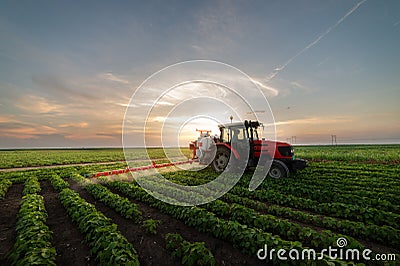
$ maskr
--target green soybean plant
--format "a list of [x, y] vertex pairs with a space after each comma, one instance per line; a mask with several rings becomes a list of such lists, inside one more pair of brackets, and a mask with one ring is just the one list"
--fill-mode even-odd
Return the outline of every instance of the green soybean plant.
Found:
[[156, 220], [150, 219], [143, 221], [142, 227], [145, 229], [148, 234], [153, 234], [153, 235], [157, 234], [157, 228], [162, 222], [161, 220]]

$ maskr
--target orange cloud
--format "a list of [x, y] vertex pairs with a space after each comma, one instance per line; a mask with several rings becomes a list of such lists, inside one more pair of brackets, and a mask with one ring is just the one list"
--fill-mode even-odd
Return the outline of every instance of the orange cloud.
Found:
[[79, 122], [77, 123], [68, 123], [59, 125], [59, 127], [64, 128], [72, 127], [77, 128], [87, 128], [89, 125], [89, 123], [85, 122]]
[[55, 134], [59, 131], [55, 128], [47, 126], [37, 125], [39, 126], [30, 126], [20, 127], [10, 128], [2, 130], [1, 136], [11, 137], [21, 139], [33, 138], [37, 138], [39, 134], [40, 135], [46, 135]]
[[42, 97], [34, 95], [25, 95], [22, 97], [18, 98], [16, 103], [15, 106], [20, 109], [27, 111], [31, 113], [46, 113], [58, 111], [62, 108], [62, 105], [57, 104], [53, 103]]
[[303, 125], [317, 124], [315, 125], [325, 124], [346, 123], [353, 121], [353, 118], [349, 116], [323, 116], [321, 117], [313, 117], [297, 119], [290, 120], [284, 121], [279, 121], [275, 122], [275, 125], [278, 126], [291, 124], [298, 125], [302, 124]]
[[74, 140], [85, 140], [102, 139], [115, 139], [116, 136], [112, 134], [106, 133], [88, 133], [86, 134], [69, 134], [65, 135], [65, 139]]

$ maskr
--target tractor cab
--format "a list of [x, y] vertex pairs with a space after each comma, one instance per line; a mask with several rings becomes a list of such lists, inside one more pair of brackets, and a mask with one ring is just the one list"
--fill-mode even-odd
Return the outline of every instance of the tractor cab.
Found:
[[[261, 145], [269, 146], [267, 142], [268, 141], [260, 140], [259, 128], [263, 126], [261, 122], [255, 121], [250, 121], [246, 120], [243, 122], [239, 122], [227, 124], [219, 125], [220, 133], [220, 143], [224, 143], [228, 145], [241, 157], [247, 158], [249, 166], [253, 166], [257, 164], [260, 153]], [[257, 151], [255, 151], [255, 146], [257, 146]], [[266, 149], [263, 150], [267, 151]]]
[[249, 141], [251, 142], [255, 140], [259, 140], [258, 128], [263, 125], [257, 121], [247, 121], [246, 119], [244, 123], [240, 122], [234, 123], [229, 124], [219, 125], [220, 133], [220, 142], [230, 143], [238, 141]]

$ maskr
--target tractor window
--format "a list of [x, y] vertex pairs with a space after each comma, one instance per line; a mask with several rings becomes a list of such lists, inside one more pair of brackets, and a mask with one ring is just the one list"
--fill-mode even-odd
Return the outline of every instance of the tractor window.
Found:
[[258, 130], [257, 129], [253, 129], [253, 140], [259, 140]]
[[220, 139], [222, 142], [229, 142], [230, 140], [228, 130], [225, 128], [221, 128], [221, 132]]
[[232, 140], [243, 141], [243, 140], [247, 139], [247, 135], [245, 129], [243, 128], [231, 128], [230, 131], [231, 132]]

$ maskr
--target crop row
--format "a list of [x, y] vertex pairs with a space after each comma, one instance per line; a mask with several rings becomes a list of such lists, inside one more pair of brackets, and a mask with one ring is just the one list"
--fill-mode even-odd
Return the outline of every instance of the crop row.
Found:
[[47, 169], [39, 169], [37, 170], [18, 171], [12, 172], [2, 173], [3, 177], [4, 177], [10, 180], [13, 184], [24, 183], [28, 178], [35, 177], [37, 181], [42, 179], [42, 175], [47, 172]]
[[[391, 212], [400, 212], [399, 201], [400, 203], [400, 197], [395, 195], [391, 195], [386, 192], [372, 192], [360, 187], [356, 190], [350, 190], [347, 185], [340, 183], [335, 183], [334, 185], [328, 184], [322, 184], [319, 179], [314, 177], [314, 181], [304, 182], [296, 177], [294, 179], [290, 178], [275, 180], [265, 180], [260, 186], [258, 190], [264, 189], [270, 191], [275, 191], [279, 193], [290, 194], [294, 196], [311, 199], [321, 203], [328, 202], [333, 202], [356, 205], [363, 207], [379, 208], [381, 210]], [[245, 176], [239, 181], [239, 185], [246, 186], [250, 180], [250, 176]]]
[[213, 255], [210, 250], [206, 248], [204, 242], [190, 242], [186, 240], [179, 234], [166, 234], [165, 238], [166, 244], [166, 249], [170, 251], [173, 257], [177, 257], [181, 259], [182, 265], [204, 265], [215, 266], [215, 260]]
[[126, 198], [120, 196], [111, 192], [110, 190], [103, 186], [99, 184], [94, 184], [89, 180], [77, 174], [71, 175], [71, 179], [79, 184], [84, 188], [96, 199], [113, 209], [124, 217], [132, 220], [136, 223], [139, 223], [142, 219], [142, 214], [139, 210], [137, 205], [131, 202]]
[[[275, 237], [270, 234], [265, 233], [257, 229], [248, 228], [238, 223], [217, 218], [214, 214], [200, 207], [186, 207], [170, 205], [159, 200], [150, 195], [140, 187], [136, 185], [119, 181], [110, 181], [105, 183], [105, 185], [135, 199], [148, 204], [180, 220], [184, 221], [187, 225], [195, 227], [201, 232], [206, 232], [210, 233], [216, 237], [230, 241], [244, 249], [246, 253], [254, 254], [265, 242], [270, 243], [276, 242], [280, 246], [290, 246], [290, 242], [282, 240], [278, 237]], [[264, 241], [258, 245], [252, 241], [252, 239], [264, 239]], [[300, 242], [298, 247], [301, 247]]]
[[[166, 158], [166, 156], [163, 148], [136, 148], [134, 149], [126, 149], [125, 152], [121, 149], [91, 149], [77, 150], [71, 149], [63, 150], [65, 149], [57, 150], [25, 150], [1, 151], [2, 160], [0, 162], [0, 168], [10, 168], [34, 166], [61, 165], [65, 164], [88, 163], [122, 161], [126, 160], [124, 155], [127, 155], [130, 160], [139, 159], [145, 159], [149, 157], [152, 159], [161, 158]], [[176, 149], [172, 148], [168, 150], [168, 154], [180, 154], [181, 150], [185, 154], [190, 155], [190, 149]]]
[[310, 166], [312, 166], [312, 169], [319, 168], [324, 168], [328, 169], [332, 168], [334, 169], [339, 168], [351, 170], [358, 170], [374, 172], [380, 172], [391, 173], [396, 172], [399, 170], [399, 166], [395, 164], [396, 165], [386, 164], [367, 164], [363, 163], [341, 162], [312, 162], [311, 161]]
[[[326, 183], [314, 177], [314, 181], [308, 180], [298, 180], [296, 176], [295, 180], [288, 179], [282, 180], [267, 181], [260, 186], [264, 188], [271, 187], [294, 186], [303, 189], [307, 189], [324, 193], [328, 191], [335, 195], [334, 199], [336, 200], [336, 196], [340, 195], [350, 194], [359, 198], [359, 200], [370, 200], [372, 204], [379, 205], [380, 202], [385, 203], [389, 206], [398, 205], [396, 206], [397, 210], [400, 203], [400, 195], [393, 194], [388, 191], [384, 190], [380, 191], [365, 189], [365, 185], [359, 186], [350, 186], [340, 183]], [[328, 199], [333, 199], [330, 195]]]
[[[396, 186], [387, 188], [377, 188], [376, 186], [366, 185], [365, 180], [361, 179], [356, 182], [353, 178], [353, 185], [343, 184], [347, 180], [338, 182], [336, 175], [330, 179], [323, 178], [318, 175], [312, 175], [305, 173], [300, 173], [292, 178], [276, 179], [265, 179], [261, 186], [262, 187], [273, 187], [276, 189], [284, 189], [288, 186], [296, 188], [302, 188], [323, 192], [328, 191], [331, 193], [334, 191], [340, 194], [349, 194], [359, 196], [356, 200], [359, 204], [362, 197], [367, 197], [371, 204], [378, 207], [381, 201], [386, 205], [386, 210], [390, 210], [390, 206], [399, 205], [400, 197], [400, 191], [396, 189]], [[180, 178], [194, 178], [196, 181], [196, 185], [203, 184], [216, 178], [216, 174], [209, 171], [204, 171], [192, 173], [184, 172], [179, 172], [164, 174], [167, 179], [172, 179], [176, 180]], [[245, 173], [237, 185], [247, 187], [252, 176], [249, 173]], [[349, 203], [347, 202], [343, 202], [345, 197], [343, 197], [339, 200], [344, 203]], [[329, 175], [329, 173], [325, 173], [324, 176]]]
[[322, 188], [321, 190], [320, 186], [308, 186], [291, 180], [284, 182], [267, 182], [263, 183], [260, 187], [269, 191], [275, 191], [277, 192], [304, 198], [308, 198], [316, 201], [320, 203], [333, 202], [355, 205], [362, 207], [367, 207], [378, 208], [383, 211], [394, 212], [400, 212], [400, 206], [383, 199], [370, 197], [369, 193], [362, 190], [357, 192], [364, 196], [359, 196], [352, 193], [345, 193], [342, 191], [335, 189], [330, 189], [330, 187]]
[[[344, 237], [342, 235], [335, 234], [327, 230], [323, 230], [319, 232], [311, 228], [302, 226], [284, 219], [280, 219], [272, 215], [267, 215], [258, 213], [253, 209], [248, 208], [242, 205], [235, 203], [231, 205], [216, 199], [215, 201], [208, 203], [205, 207], [209, 210], [218, 215], [229, 217], [232, 220], [234, 220], [249, 226], [259, 228], [264, 231], [276, 234], [288, 240], [295, 241], [299, 241], [308, 246], [322, 249], [333, 244], [340, 237]], [[355, 240], [347, 236], [345, 236], [348, 241], [349, 239], [349, 245], [345, 248], [357, 248], [362, 251], [365, 247]]]
[[36, 150], [14, 151], [2, 151], [2, 156], [4, 159], [0, 164], [0, 168], [26, 167], [29, 166], [39, 166], [52, 165], [65, 164], [89, 162], [115, 161], [120, 160], [125, 160], [121, 149], [94, 149], [92, 150]]
[[306, 173], [320, 172], [320, 171], [336, 173], [340, 174], [341, 173], [359, 173], [363, 176], [373, 176], [378, 177], [382, 176], [386, 178], [393, 178], [393, 174], [396, 174], [400, 168], [397, 164], [393, 165], [372, 164], [358, 163], [332, 162], [310, 162], [310, 167], [305, 170]]
[[[265, 187], [271, 184], [280, 184], [284, 186], [289, 184], [295, 187], [308, 187], [324, 191], [333, 188], [340, 193], [354, 194], [363, 197], [367, 197], [377, 199], [383, 199], [397, 206], [398, 201], [400, 198], [400, 191], [396, 189], [397, 186], [390, 185], [385, 182], [374, 181], [368, 180], [368, 177], [355, 179], [356, 178], [350, 178], [344, 177], [343, 180], [338, 180], [339, 176], [336, 174], [329, 179], [325, 178], [330, 175], [329, 170], [321, 176], [308, 173], [306, 168], [305, 172], [301, 172], [292, 178], [280, 179], [265, 179], [261, 187]], [[188, 172], [182, 173], [182, 171], [178, 172], [163, 174], [168, 179], [178, 179], [181, 177], [192, 177], [198, 180], [197, 185], [213, 180], [219, 175], [209, 171], [204, 171], [192, 173]], [[252, 175], [246, 172], [237, 184], [247, 187]], [[372, 182], [372, 185], [367, 182]]]
[[[325, 186], [332, 186], [351, 192], [350, 186], [356, 186], [367, 192], [374, 191], [388, 193], [400, 196], [400, 191], [396, 189], [400, 184], [400, 182], [397, 178], [399, 170], [392, 175], [393, 179], [386, 179], [379, 177], [374, 177], [370, 174], [366, 174], [363, 176], [356, 171], [346, 173], [336, 169], [327, 169], [322, 168], [318, 169], [306, 169], [292, 178], [275, 180], [265, 180], [269, 183], [292, 182], [296, 182], [300, 185], [303, 184], [312, 186], [318, 185], [319, 189]], [[379, 175], [378, 171], [373, 173]]]
[[69, 184], [58, 175], [56, 174], [52, 174], [49, 178], [50, 181], [53, 187], [57, 192], [61, 192], [64, 188], [69, 188]]
[[40, 193], [41, 189], [40, 184], [36, 176], [32, 175], [26, 178], [23, 191], [22, 194], [25, 195], [31, 194]]
[[[326, 230], [324, 231], [318, 232], [313, 229], [301, 226], [295, 223], [290, 222], [286, 220], [280, 219], [272, 215], [266, 215], [260, 214], [251, 209], [236, 203], [230, 205], [220, 200], [216, 200], [201, 206], [204, 208], [221, 217], [227, 217], [247, 226], [259, 228], [264, 231], [276, 234], [288, 240], [295, 241], [300, 241], [305, 245], [321, 249], [332, 244], [337, 239], [343, 235], [338, 235]], [[180, 198], [185, 198], [187, 192], [172, 185], [170, 186], [164, 186], [163, 190], [164, 196], [172, 196], [178, 194], [179, 192]], [[347, 236], [345, 238], [350, 239], [351, 245], [348, 246], [352, 248], [365, 249], [362, 245], [355, 240]], [[207, 192], [205, 188], [203, 188], [205, 194], [212, 194]], [[152, 185], [153, 187], [157, 185], [156, 180]], [[149, 177], [147, 183], [151, 182]]]
[[0, 180], [0, 200], [4, 198], [9, 188], [12, 184], [12, 182], [7, 178], [5, 178]]
[[355, 186], [368, 192], [370, 191], [375, 192], [382, 192], [386, 193], [390, 195], [391, 194], [396, 196], [400, 196], [400, 192], [396, 189], [400, 184], [393, 182], [387, 182], [379, 180], [363, 179], [364, 178], [355, 179], [351, 180], [346, 177], [333, 176], [329, 179], [326, 177], [330, 174], [319, 175], [315, 174], [306, 178], [302, 175], [296, 176], [296, 181], [301, 182], [305, 184], [312, 184], [317, 185], [317, 183], [320, 187], [329, 186], [344, 187], [344, 190], [351, 191], [350, 187]]
[[321, 146], [307, 147], [301, 146], [296, 147], [296, 154], [301, 158], [313, 160], [326, 160], [359, 162], [382, 163], [386, 163], [388, 162], [395, 163], [399, 161], [399, 146], [397, 145], [340, 145], [338, 146]]
[[346, 176], [351, 179], [364, 178], [380, 180], [386, 182], [398, 181], [396, 177], [396, 173], [400, 169], [389, 171], [380, 169], [376, 169], [374, 172], [369, 169], [361, 168], [344, 168], [336, 166], [337, 167], [327, 167], [321, 166], [319, 167], [314, 167], [311, 169], [309, 169], [305, 172], [312, 174], [323, 174], [327, 172], [333, 174], [337, 174], [340, 176]]
[[79, 194], [66, 187], [59, 194], [61, 203], [66, 209], [68, 214], [74, 222], [76, 222], [81, 233], [85, 234], [85, 241], [90, 247], [91, 254], [95, 254], [100, 265], [139, 265], [138, 254], [130, 242], [119, 232], [116, 225], [111, 223], [109, 219], [96, 209], [93, 205], [88, 203], [79, 196]]
[[304, 223], [328, 229], [351, 236], [369, 240], [394, 247], [398, 247], [400, 244], [400, 230], [394, 228], [389, 226], [379, 226], [372, 224], [367, 224], [360, 222], [346, 220], [342, 220], [327, 216], [317, 215], [292, 209], [288, 207], [284, 207], [277, 205], [268, 205], [262, 202], [239, 196], [231, 193], [226, 193], [221, 199], [227, 202], [238, 203], [258, 211], [264, 213], [287, 218]]
[[[370, 197], [379, 198], [384, 197], [382, 198], [396, 204], [399, 202], [400, 196], [400, 192], [395, 187], [385, 188], [367, 185], [361, 180], [357, 182], [352, 182], [352, 184], [344, 184], [341, 182], [335, 182], [335, 179], [328, 181], [323, 179], [318, 176], [315, 176], [309, 179], [305, 179], [299, 176], [295, 176], [297, 182], [307, 186], [319, 188], [324, 187], [328, 187], [334, 189], [338, 191], [353, 193], [357, 195], [362, 195], [365, 193], [369, 193]], [[391, 200], [393, 196], [395, 200]]]
[[368, 223], [373, 223], [377, 225], [388, 225], [397, 228], [400, 223], [400, 215], [389, 212], [381, 211], [374, 208], [367, 208], [341, 203], [320, 203], [313, 200], [275, 192], [276, 191], [262, 190], [250, 191], [247, 189], [240, 187], [234, 187], [231, 192], [238, 195], [285, 206], [311, 211], [317, 213], [331, 216], [341, 218]]
[[[379, 209], [368, 207], [362, 207], [354, 205], [337, 202], [321, 203], [317, 201], [305, 198], [289, 195], [272, 190], [266, 190], [258, 188], [256, 191], [250, 191], [245, 187], [237, 185], [230, 190], [231, 193], [241, 196], [268, 202], [271, 203], [306, 210], [325, 215], [367, 223], [372, 223], [378, 225], [387, 225], [396, 228], [400, 222], [400, 215], [390, 212], [378, 210]], [[179, 177], [176, 173], [173, 181], [181, 179], [181, 184], [185, 178], [183, 174]], [[150, 176], [147, 180], [151, 180]]]
[[[255, 191], [250, 191], [244, 187], [236, 185], [227, 195], [233, 194], [242, 197], [264, 201], [271, 203], [290, 207], [300, 209], [305, 209], [319, 214], [328, 215], [343, 219], [350, 219], [370, 225], [371, 222], [382, 226], [386, 225], [391, 226], [390, 228], [385, 228], [385, 235], [393, 229], [393, 226], [396, 230], [400, 220], [399, 215], [394, 213], [381, 211], [373, 208], [365, 208], [353, 205], [334, 202], [332, 203], [322, 203], [309, 199], [288, 195], [271, 190], [266, 190], [258, 189]], [[193, 178], [186, 175], [175, 173], [171, 175], [165, 175], [168, 179], [177, 183], [189, 185], [197, 185], [202, 182], [201, 177], [197, 178]], [[153, 177], [149, 177], [148, 180], [151, 181]]]
[[373, 191], [377, 188], [387, 190], [396, 193], [395, 188], [399, 186], [399, 182], [394, 180], [383, 180], [379, 178], [373, 177], [361, 177], [354, 173], [342, 173], [344, 174], [336, 173], [332, 173], [324, 171], [320, 173], [313, 173], [307, 174], [306, 172], [300, 173], [296, 178], [300, 181], [315, 181], [327, 183], [339, 183], [345, 185], [356, 185], [365, 187], [367, 190], [371, 190]]
[[[291, 208], [277, 205], [268, 205], [262, 202], [246, 197], [240, 196], [234, 193], [228, 192], [221, 199], [229, 202], [242, 204], [246, 206], [265, 213], [296, 220], [297, 221], [314, 225], [355, 237], [359, 237], [395, 247], [400, 246], [400, 230], [394, 228], [386, 225], [380, 226], [373, 224], [339, 219], [327, 216], [323, 216], [295, 210]], [[194, 186], [204, 183], [202, 177], [196, 178], [189, 174], [170, 173], [170, 174], [166, 175], [168, 179], [176, 183]]]
[[46, 224], [47, 214], [44, 204], [44, 200], [42, 196], [33, 193], [31, 194], [27, 194], [23, 196], [20, 209], [18, 215], [18, 220], [16, 226], [17, 237], [8, 259], [12, 265], [56, 265], [56, 249], [51, 245], [52, 233]]
[[[106, 185], [122, 193], [142, 202], [146, 203], [182, 221], [189, 226], [194, 227], [201, 232], [208, 233], [217, 238], [231, 242], [237, 247], [241, 249], [244, 253], [252, 255], [256, 254], [257, 250], [265, 245], [276, 248], [291, 249], [297, 249], [300, 253], [303, 248], [301, 243], [297, 241], [290, 241], [282, 240], [279, 236], [275, 236], [270, 233], [265, 232], [257, 228], [253, 228], [243, 225], [236, 221], [229, 221], [219, 218], [211, 212], [199, 207], [191, 207], [175, 206], [168, 204], [156, 199], [138, 186], [124, 182], [118, 181], [107, 181]], [[273, 262], [277, 263], [279, 261], [274, 257]]]
[[329, 171], [337, 169], [341, 169], [355, 172], [356, 173], [360, 171], [365, 175], [374, 174], [383, 174], [388, 177], [389, 177], [396, 173], [400, 170], [399, 166], [395, 165], [381, 165], [367, 164], [369, 165], [363, 164], [345, 163], [341, 162], [341, 163], [336, 162], [332, 163], [326, 162], [319, 163], [313, 162], [309, 164], [311, 167], [306, 171], [309, 172], [317, 171], [322, 168], [325, 171]]

